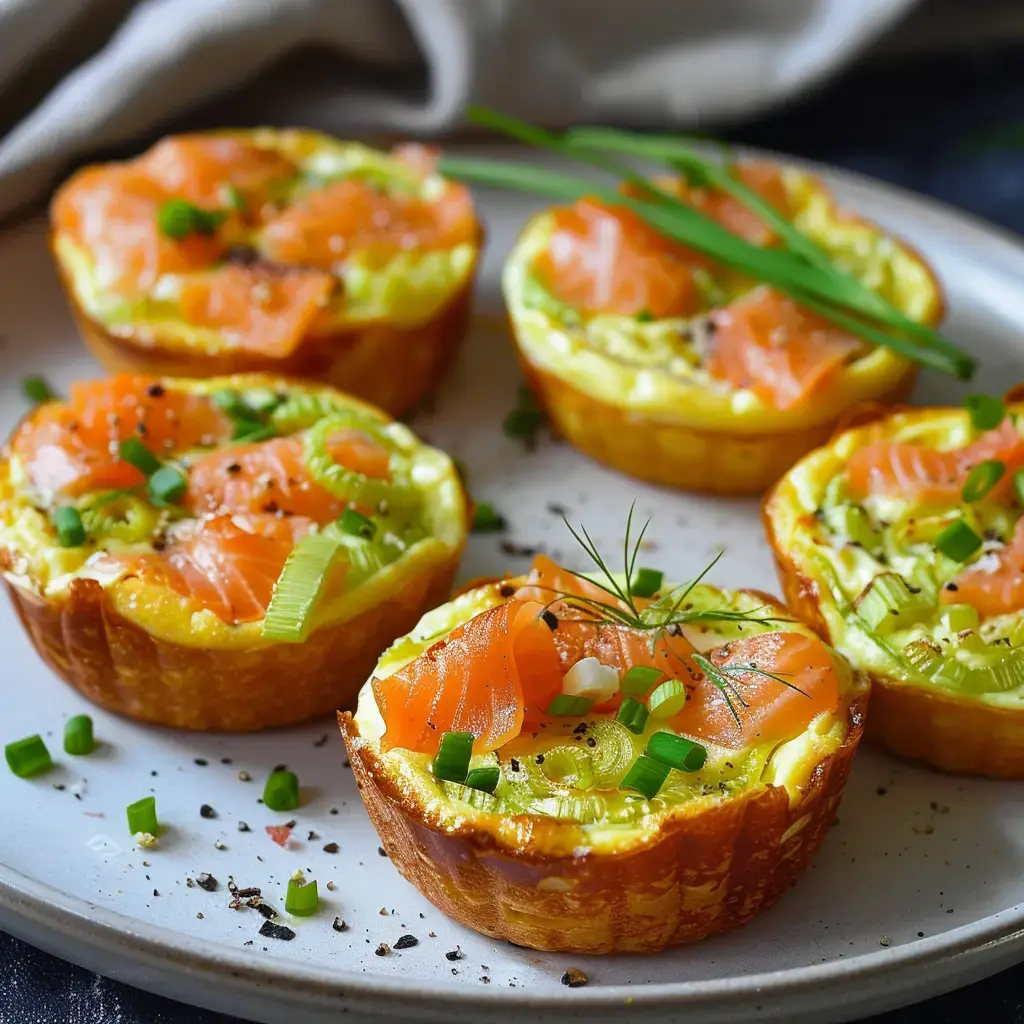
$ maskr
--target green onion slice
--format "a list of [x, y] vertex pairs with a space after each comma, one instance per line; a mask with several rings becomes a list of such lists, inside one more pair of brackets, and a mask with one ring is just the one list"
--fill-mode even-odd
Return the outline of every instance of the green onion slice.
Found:
[[639, 701], [633, 697], [625, 696], [622, 701], [615, 719], [632, 732], [638, 735], [644, 731], [649, 715], [648, 709]]
[[632, 595], [641, 598], [652, 598], [662, 586], [664, 575], [661, 571], [648, 568], [640, 568], [631, 583], [630, 590]]
[[327, 578], [342, 546], [339, 539], [325, 531], [303, 537], [289, 555], [274, 588], [262, 627], [262, 635], [275, 640], [297, 643], [306, 639], [312, 624], [312, 615], [321, 597]]
[[1024, 469], [1017, 471], [1014, 475], [1013, 480], [1013, 484], [1016, 497], [1020, 503], [1024, 504]]
[[155, 796], [147, 796], [127, 806], [126, 810], [128, 829], [130, 834], [134, 836], [139, 833], [147, 833], [154, 836], [159, 834], [160, 828], [156, 813]]
[[208, 237], [214, 235], [217, 229], [227, 216], [225, 211], [203, 209], [181, 198], [174, 198], [163, 202], [157, 213], [157, 222], [160, 233], [172, 240], [181, 241], [194, 234]]
[[56, 508], [52, 514], [52, 523], [58, 535], [60, 545], [67, 548], [83, 546], [86, 539], [86, 533], [79, 510], [71, 506]]
[[949, 525], [935, 538], [935, 548], [953, 560], [959, 562], [964, 562], [982, 546], [982, 540], [964, 520], [959, 519]]
[[18, 777], [27, 778], [40, 773], [51, 767], [52, 760], [48, 750], [41, 736], [37, 734], [10, 743], [5, 746], [5, 759], [10, 770]]
[[1006, 416], [1005, 403], [1001, 398], [984, 394], [971, 394], [965, 397], [963, 404], [969, 415], [973, 426], [979, 430], [989, 430], [997, 428]]
[[294, 916], [311, 916], [318, 910], [318, 886], [316, 880], [303, 881], [291, 877], [288, 884], [285, 903], [286, 912]]
[[707, 759], [707, 750], [703, 745], [669, 732], [659, 731], [651, 736], [646, 745], [645, 752], [649, 757], [669, 767], [688, 772], [700, 771]]
[[70, 717], [65, 723], [63, 744], [65, 753], [75, 756], [82, 756], [90, 754], [95, 750], [95, 744], [92, 719], [87, 715], [81, 714]]
[[372, 541], [376, 534], [377, 528], [374, 521], [354, 509], [345, 509], [338, 521], [338, 526], [343, 533]]
[[651, 716], [656, 719], [665, 719], [673, 717], [681, 711], [686, 701], [686, 689], [683, 683], [675, 679], [669, 679], [662, 683], [652, 692], [648, 702], [648, 706]]
[[263, 795], [263, 802], [271, 811], [289, 811], [297, 809], [300, 805], [299, 788], [299, 779], [295, 772], [288, 770], [279, 770], [271, 773], [265, 784]]
[[546, 711], [547, 715], [554, 717], [573, 717], [586, 715], [592, 707], [594, 702], [591, 698], [561, 693], [553, 698]]
[[493, 793], [500, 779], [500, 769], [494, 765], [470, 770], [466, 776], [465, 783], [467, 787], [489, 793]]
[[139, 470], [148, 478], [160, 469], [162, 464], [160, 459], [136, 437], [132, 436], [121, 442], [119, 448], [119, 455], [121, 460], [129, 463]]
[[467, 780], [475, 735], [469, 732], [448, 731], [442, 734], [437, 752], [431, 765], [431, 769], [435, 777], [441, 780], [463, 784]]
[[164, 465], [152, 474], [148, 482], [148, 492], [154, 503], [161, 506], [179, 504], [186, 494], [188, 483], [186, 475], [178, 468], [172, 465]]
[[1005, 473], [1005, 464], [998, 460], [985, 460], [975, 465], [971, 470], [963, 486], [961, 497], [964, 502], [971, 503], [979, 501], [985, 497], [999, 481]]
[[635, 697], [641, 697], [647, 694], [665, 674], [663, 671], [650, 666], [637, 665], [630, 667], [620, 680], [620, 690], [625, 695]]
[[670, 767], [646, 755], [641, 755], [632, 765], [626, 774], [621, 784], [622, 789], [638, 791], [648, 799], [653, 798], [661, 788], [668, 776]]
[[21, 383], [21, 390], [26, 399], [36, 405], [55, 400], [58, 396], [43, 376], [26, 376]]
[[504, 518], [491, 503], [485, 502], [475, 504], [472, 531], [476, 533], [493, 532], [499, 532], [506, 529], [507, 524]]
[[511, 439], [524, 441], [529, 445], [534, 443], [538, 432], [544, 424], [545, 417], [532, 392], [526, 385], [520, 385], [518, 392], [517, 403], [516, 407], [508, 413], [503, 423], [504, 433]]

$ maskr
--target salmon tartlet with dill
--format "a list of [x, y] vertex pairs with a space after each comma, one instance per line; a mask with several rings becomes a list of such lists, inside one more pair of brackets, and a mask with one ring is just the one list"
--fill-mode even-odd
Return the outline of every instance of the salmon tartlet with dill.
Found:
[[84, 338], [108, 370], [202, 377], [244, 372], [265, 372], [315, 379], [357, 395], [396, 415], [407, 412], [432, 390], [466, 332], [481, 233], [467, 189], [436, 174], [434, 153], [414, 144], [386, 153], [310, 131], [259, 129], [169, 136], [132, 161], [84, 167], [57, 191], [51, 207], [51, 247]]
[[[606, 183], [540, 167], [448, 156], [441, 164], [446, 173], [462, 180], [556, 197], [564, 203], [530, 219], [504, 266], [503, 288], [518, 353], [528, 382], [559, 433], [597, 460], [642, 479], [687, 490], [731, 494], [761, 493], [807, 451], [826, 440], [846, 410], [865, 400], [891, 402], [907, 397], [921, 363], [958, 376], [970, 376], [974, 361], [933, 330], [944, 314], [941, 290], [932, 270], [914, 250], [865, 219], [840, 209], [821, 180], [800, 170], [768, 163], [710, 159], [679, 139], [581, 127], [556, 136], [487, 112], [475, 114], [479, 122], [614, 174], [620, 180]], [[673, 175], [644, 179], [619, 156], [657, 159]]]
[[867, 732], [895, 753], [953, 772], [1024, 779], [1024, 436], [1020, 433], [1024, 402], [974, 394], [962, 408], [905, 409], [851, 428], [799, 462], [765, 500], [764, 517], [790, 606], [874, 681]]
[[57, 399], [38, 378], [29, 389], [40, 403], [17, 427], [0, 460], [0, 566], [15, 608], [39, 654], [59, 676], [92, 701], [131, 718], [181, 728], [244, 731], [298, 722], [348, 704], [382, 650], [448, 594], [468, 529], [467, 501], [452, 462], [375, 408], [330, 388], [267, 375], [247, 375], [203, 381], [125, 375], [72, 385], [66, 399]]
[[722, 591], [699, 580], [684, 586], [666, 586], [656, 570], [635, 569], [635, 550], [627, 573], [580, 576], [539, 555], [528, 576], [482, 584], [433, 611], [385, 653], [360, 697], [357, 712], [339, 718], [364, 803], [390, 857], [405, 878], [454, 920], [486, 934], [536, 949], [578, 953], [653, 952], [740, 925], [777, 900], [801, 873], [829, 830], [861, 732], [867, 689], [864, 679], [773, 599], [752, 591]]

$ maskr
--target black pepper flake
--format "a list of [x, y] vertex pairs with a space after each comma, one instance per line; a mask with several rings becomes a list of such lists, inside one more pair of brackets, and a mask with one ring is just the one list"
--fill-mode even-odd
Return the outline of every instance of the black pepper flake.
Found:
[[416, 937], [410, 934], [404, 934], [396, 942], [393, 949], [402, 950], [417, 946], [419, 941]]
[[292, 819], [285, 823], [285, 827], [289, 829], [294, 829], [297, 824], [297, 819]]
[[446, 959], [451, 962], [457, 961], [462, 959], [466, 956], [458, 945], [454, 950], [446, 952], [445, 955]]
[[533, 557], [539, 553], [538, 548], [525, 545], [520, 545], [508, 540], [503, 540], [500, 545], [502, 552], [511, 557]]
[[211, 805], [207, 804], [203, 804], [200, 808], [200, 814], [203, 819], [212, 819], [217, 817], [217, 813]]
[[315, 831], [309, 830], [307, 837], [307, 841], [311, 842], [319, 839], [320, 837]]
[[512, 771], [517, 773], [520, 769], [520, 764], [519, 760], [514, 757], [510, 759], [510, 766]]
[[561, 977], [561, 983], [566, 986], [572, 988], [585, 986], [589, 980], [588, 976], [578, 968], [569, 967]]
[[226, 467], [226, 471], [230, 474], [236, 474], [242, 472], [242, 465], [236, 462], [232, 462]]
[[218, 880], [208, 872], [203, 872], [196, 877], [195, 882], [198, 886], [208, 892], [217, 892], [219, 885]]
[[149, 397], [158, 398], [163, 397], [165, 390], [163, 386], [158, 383], [149, 386], [146, 393]]
[[375, 955], [379, 957], [389, 956], [392, 952], [391, 948], [388, 944], [381, 942], [375, 950]]
[[228, 757], [223, 757], [220, 759], [220, 763], [226, 765], [230, 765], [232, 762], [232, 758]]
[[266, 920], [260, 928], [259, 933], [263, 937], [279, 939], [285, 941], [290, 941], [295, 938], [295, 931], [286, 926], [276, 924], [270, 920]]
[[343, 932], [347, 931], [349, 927], [347, 923], [339, 917], [336, 917], [332, 925], [333, 930], [337, 932]]
[[551, 631], [555, 631], [558, 627], [559, 621], [556, 615], [548, 609], [546, 608], [540, 617], [545, 624]]
[[314, 747], [319, 748], [323, 747], [328, 741], [329, 737], [329, 733], [323, 733], [313, 744]]
[[194, 763], [198, 766], [204, 767], [208, 765], [208, 760], [203, 758], [195, 758]]
[[238, 832], [250, 832], [251, 830], [250, 826], [244, 821], [239, 821], [237, 826]]
[[959, 590], [958, 585], [951, 581], [944, 584], [944, 589], [948, 591], [955, 592]]
[[336, 842], [331, 842], [324, 845], [323, 851], [330, 854], [335, 854], [339, 852], [339, 844]]
[[588, 737], [586, 740], [587, 745], [592, 748], [597, 747], [597, 740], [593, 737]]
[[234, 895], [240, 898], [248, 898], [261, 896], [261, 887], [247, 887], [245, 888], [236, 888], [231, 890]]
[[539, 753], [535, 758], [535, 763], [538, 765], [543, 765], [545, 760], [544, 755]]
[[499, 590], [499, 597], [508, 598], [514, 595], [516, 591], [515, 587], [509, 584], [503, 584]]
[[153, 890], [153, 896], [155, 897], [159, 897], [159, 892], [155, 887]]
[[276, 910], [268, 904], [261, 902], [250, 902], [250, 905], [265, 918], [269, 920], [276, 918], [278, 916]]
[[378, 852], [379, 856], [386, 858], [388, 857], [387, 851], [382, 846], [378, 846]]
[[275, 766], [272, 770], [274, 773], [288, 770], [288, 766], [285, 764], [280, 764]]

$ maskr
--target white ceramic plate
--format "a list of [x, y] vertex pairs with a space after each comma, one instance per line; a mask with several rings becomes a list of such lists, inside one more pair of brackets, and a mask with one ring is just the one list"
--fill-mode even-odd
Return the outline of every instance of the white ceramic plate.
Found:
[[[89, 710], [103, 746], [89, 759], [68, 759], [44, 778], [25, 782], [0, 769], [0, 926], [73, 961], [147, 989], [263, 1022], [334, 1020], [342, 1010], [359, 1020], [532, 1021], [626, 1019], [652, 1021], [844, 1021], [965, 984], [1024, 956], [1024, 785], [948, 778], [893, 761], [869, 749], [859, 754], [837, 824], [811, 871], [777, 906], [738, 932], [654, 957], [578, 958], [540, 954], [493, 941], [452, 924], [407, 885], [378, 851], [332, 721], [251, 737], [194, 735], [143, 728], [92, 709], [54, 678], [35, 657], [8, 607], [0, 608], [0, 720], [4, 742], [39, 730], [58, 754], [64, 716]], [[687, 578], [724, 545], [717, 583], [777, 589], [755, 501], [729, 501], [665, 493], [604, 470], [563, 445], [547, 442], [529, 455], [501, 435], [500, 422], [513, 402], [518, 375], [500, 322], [497, 278], [502, 256], [531, 207], [524, 199], [482, 196], [491, 240], [484, 272], [481, 320], [466, 353], [419, 431], [465, 461], [474, 495], [494, 502], [513, 524], [508, 540], [580, 563], [556, 510], [585, 523], [601, 543], [616, 545], [629, 502], [653, 517], [649, 558], [674, 578]], [[864, 180], [829, 173], [843, 200], [908, 237], [933, 260], [949, 293], [949, 334], [978, 353], [984, 368], [975, 386], [998, 391], [1021, 377], [1024, 318], [1024, 247], [974, 221]], [[47, 255], [41, 222], [20, 225], [0, 240], [0, 427], [6, 433], [25, 407], [17, 390], [22, 375], [42, 371], [59, 386], [97, 371], [77, 341]], [[291, 923], [298, 935], [290, 942], [263, 938], [255, 910], [229, 910], [226, 882], [258, 887], [282, 911], [284, 886], [296, 867], [319, 881], [323, 907], [317, 917]], [[306, 794], [290, 848], [276, 847], [263, 828], [288, 819], [257, 804], [267, 772], [281, 762], [298, 771]], [[151, 792], [169, 832], [156, 851], [135, 850], [126, 831], [124, 806]], [[499, 537], [472, 538], [462, 577], [525, 569], [529, 559], [502, 550]], [[918, 398], [958, 401], [965, 388], [930, 375]], [[379, 958], [374, 949], [407, 933], [419, 938], [417, 946]], [[568, 990], [559, 979], [569, 965], [584, 969], [590, 985]], [[188, 886], [204, 870], [220, 880], [219, 893]], [[216, 819], [199, 816], [204, 802], [216, 808]], [[349, 930], [331, 928], [337, 915]]]

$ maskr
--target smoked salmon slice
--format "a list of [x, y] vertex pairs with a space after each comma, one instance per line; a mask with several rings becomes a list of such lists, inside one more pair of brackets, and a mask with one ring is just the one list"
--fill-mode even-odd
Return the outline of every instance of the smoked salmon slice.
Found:
[[548, 244], [533, 266], [542, 282], [563, 302], [586, 311], [635, 316], [643, 312], [655, 318], [688, 316], [699, 309], [699, 297], [693, 277], [693, 269], [704, 262], [694, 252], [672, 242], [626, 207], [611, 206], [593, 198], [583, 198], [570, 207], [556, 209], [553, 214], [554, 224]]
[[373, 693], [386, 727], [380, 744], [384, 751], [399, 747], [434, 755], [445, 731], [467, 731], [475, 734], [474, 752], [492, 751], [520, 733], [527, 704], [545, 707], [560, 689], [562, 674], [551, 630], [538, 615], [542, 607], [534, 602], [509, 602], [484, 611], [456, 628], [448, 636], [387, 679], [372, 678]]
[[775, 409], [788, 409], [798, 406], [865, 346], [859, 339], [838, 329], [827, 321], [803, 309], [786, 296], [766, 286], [760, 286], [715, 313], [713, 319], [714, 330], [706, 367], [714, 378], [725, 381], [734, 387], [750, 389]]
[[[681, 713], [674, 721], [678, 730], [697, 739], [736, 749], [756, 743], [789, 740], [802, 733], [818, 714], [835, 711], [839, 703], [839, 689], [834, 664], [828, 651], [820, 641], [799, 633], [767, 632], [741, 638], [711, 652], [709, 659], [715, 666], [737, 668], [751, 666], [758, 671], [741, 672], [729, 697], [740, 721], [734, 717], [721, 690], [703, 674]], [[790, 686], [780, 682], [770, 676], [777, 676]]]
[[[246, 512], [302, 516], [323, 525], [337, 518], [350, 503], [336, 496], [312, 479], [303, 459], [304, 441], [299, 437], [286, 437], [216, 450], [196, 460], [191, 469], [186, 503], [196, 515]], [[377, 479], [390, 479], [389, 454], [362, 432], [346, 430], [329, 437], [327, 448], [335, 462]]]
[[354, 251], [363, 251], [382, 259], [402, 251], [417, 249], [445, 249], [476, 240], [477, 229], [469, 193], [462, 185], [449, 184], [440, 200], [429, 203], [414, 195], [390, 194], [374, 189], [368, 182], [350, 178], [337, 181], [302, 197], [263, 226], [261, 248], [270, 259], [277, 262], [331, 270]]
[[164, 388], [156, 379], [121, 374], [104, 381], [81, 382], [71, 386], [67, 403], [44, 406], [17, 431], [12, 449], [24, 462], [31, 485], [44, 494], [77, 495], [88, 491], [138, 486], [146, 479], [138, 469], [119, 458], [119, 443], [135, 436], [158, 456], [218, 442], [230, 433], [228, 418], [205, 396]]
[[944, 451], [918, 444], [880, 441], [869, 444], [854, 453], [847, 464], [846, 477], [850, 492], [857, 498], [873, 494], [901, 496], [916, 502], [957, 502], [970, 470], [981, 461], [998, 460], [1005, 464], [1004, 475], [985, 498], [990, 501], [1005, 500], [1011, 492], [1013, 474], [1024, 465], [1024, 438], [1008, 418], [997, 428], [982, 435], [977, 441], [960, 449]]
[[196, 326], [216, 328], [236, 344], [248, 351], [281, 359], [294, 352], [328, 303], [337, 286], [333, 276], [318, 270], [255, 264], [250, 266], [228, 265], [207, 272], [192, 274], [183, 280], [180, 295], [181, 315], [185, 321]]
[[999, 551], [986, 554], [979, 562], [956, 577], [953, 582], [953, 588], [943, 587], [940, 593], [940, 603], [945, 604], [970, 604], [983, 619], [1024, 610], [1024, 518], [1018, 520], [1012, 539]]

